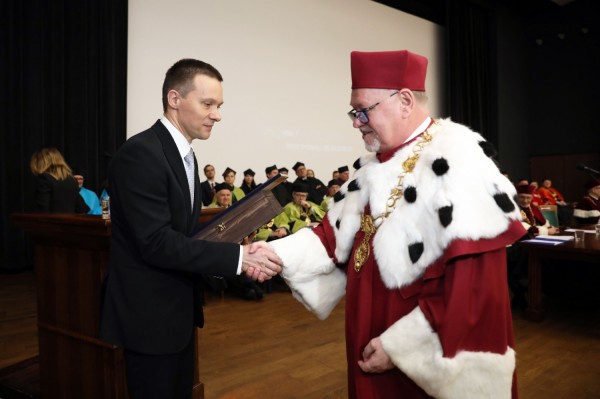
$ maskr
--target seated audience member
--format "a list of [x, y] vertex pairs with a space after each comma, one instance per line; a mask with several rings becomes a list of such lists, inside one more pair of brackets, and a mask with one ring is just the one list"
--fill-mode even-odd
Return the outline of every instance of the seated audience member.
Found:
[[214, 165], [208, 164], [204, 166], [203, 171], [207, 179], [201, 183], [202, 199], [203, 206], [207, 206], [210, 205], [214, 197], [216, 184], [215, 179], [215, 170]]
[[552, 181], [546, 177], [542, 182], [542, 187], [538, 187], [538, 191], [541, 197], [543, 204], [550, 204], [554, 205], [554, 204], [562, 206], [566, 206], [567, 205], [562, 195], [556, 188], [552, 187]]
[[286, 192], [289, 193], [289, 199], [285, 204], [281, 205], [284, 206], [292, 200], [292, 183], [289, 178], [289, 172], [287, 168], [286, 167], [282, 167], [278, 169], [279, 174], [287, 178], [288, 179], [280, 184], [284, 189], [285, 187]]
[[340, 174], [338, 170], [334, 170], [332, 173], [332, 179], [334, 179], [338, 180], [339, 178], [339, 174]]
[[337, 179], [342, 183], [342, 185], [348, 181], [350, 176], [350, 174], [348, 166], [342, 166], [338, 168], [338, 170], [339, 174]]
[[539, 186], [538, 182], [536, 181], [530, 181], [532, 182], [528, 184], [532, 187], [532, 194], [533, 198], [531, 202], [534, 205], [538, 206], [542, 204], [543, 204], [543, 202], [540, 194], [538, 190]]
[[289, 219], [284, 211], [270, 221], [259, 228], [257, 233], [254, 239], [256, 241], [270, 241], [285, 237], [289, 234], [288, 227], [289, 229]]
[[307, 169], [306, 173], [307, 177], [315, 178], [315, 175], [314, 170], [310, 169]]
[[600, 178], [591, 178], [584, 186], [586, 193], [578, 202], [574, 210], [574, 220], [580, 225], [596, 224], [599, 223], [600, 217]]
[[235, 186], [236, 171], [228, 167], [225, 170], [222, 175], [225, 183], [227, 183], [233, 187], [232, 194], [232, 204], [243, 198], [245, 195], [244, 191], [238, 187]]
[[213, 203], [209, 204], [208, 208], [226, 208], [232, 205], [232, 198], [233, 186], [227, 183], [220, 183], [215, 186], [215, 194], [213, 199]]
[[556, 227], [552, 226], [544, 217], [538, 207], [532, 204], [533, 195], [532, 194], [532, 187], [529, 185], [516, 185], [517, 193], [517, 201], [521, 211], [523, 227], [527, 230], [530, 238], [540, 235], [553, 235], [558, 234], [560, 230]]
[[83, 175], [78, 174], [73, 176], [77, 182], [79, 187], [79, 193], [84, 200], [89, 209], [88, 214], [98, 215], [102, 215], [102, 210], [100, 200], [95, 192], [84, 187], [83, 188], [84, 180]]
[[[531, 204], [533, 197], [532, 193], [533, 189], [529, 184], [516, 185], [517, 195], [517, 202], [520, 208], [522, 217], [522, 223], [527, 232], [522, 239], [527, 239], [535, 237], [539, 235], [554, 235], [559, 233], [559, 229], [550, 225], [536, 205]], [[507, 276], [510, 289], [513, 294], [512, 305], [517, 308], [524, 310], [527, 306], [526, 294], [526, 289], [522, 281], [526, 280], [528, 272], [528, 262], [526, 249], [518, 245], [512, 245], [507, 248]]]
[[306, 183], [300, 182], [295, 182], [292, 187], [292, 202], [288, 203], [283, 209], [289, 220], [287, 230], [294, 233], [306, 226], [314, 226], [321, 222], [325, 214], [321, 207], [315, 203], [307, 200], [309, 187]]
[[552, 181], [546, 177], [542, 183], [542, 187], [539, 187], [538, 191], [542, 200], [543, 204], [553, 204], [557, 205], [558, 220], [561, 226], [570, 225], [573, 217], [573, 208], [567, 204], [562, 194], [557, 189], [552, 186]]
[[254, 180], [255, 173], [252, 169], [248, 169], [244, 171], [244, 180], [241, 185], [240, 188], [244, 193], [246, 195], [257, 187], [257, 185], [255, 181]]
[[40, 150], [34, 153], [30, 161], [30, 167], [31, 171], [36, 178], [35, 185], [35, 197], [34, 202], [36, 211], [59, 213], [86, 213], [90, 210], [83, 198], [79, 193], [79, 187], [77, 182], [73, 176], [72, 171], [64, 159], [62, 155], [56, 148], [48, 147]]
[[319, 204], [321, 203], [326, 192], [326, 188], [323, 182], [313, 177], [309, 177], [307, 174], [307, 169], [304, 163], [300, 162], [296, 162], [293, 168], [297, 177], [294, 183], [298, 182], [302, 182], [308, 185], [309, 189], [308, 194], [308, 201], [310, 201]]
[[[282, 182], [282, 183], [273, 188], [272, 192], [279, 203], [282, 207], [292, 200], [291, 191], [289, 187], [289, 182]], [[267, 180], [272, 178], [278, 175], [279, 171], [276, 165], [273, 165], [266, 168], [265, 171]]]
[[282, 167], [278, 169], [279, 174], [282, 174], [280, 175], [288, 177], [289, 173], [289, 172], [288, 168], [284, 167]]
[[327, 193], [321, 204], [321, 208], [326, 212], [328, 211], [330, 201], [334, 199], [333, 198], [338, 191], [339, 191], [341, 186], [341, 182], [337, 179], [333, 179], [328, 182], [328, 184]]

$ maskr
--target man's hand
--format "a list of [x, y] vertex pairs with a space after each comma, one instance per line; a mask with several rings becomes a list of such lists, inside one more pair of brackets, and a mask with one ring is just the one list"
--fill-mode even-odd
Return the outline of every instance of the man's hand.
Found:
[[311, 208], [311, 204], [307, 201], [305, 200], [301, 200], [300, 203], [301, 206], [307, 210], [309, 210]]
[[367, 344], [362, 353], [363, 359], [358, 361], [359, 366], [365, 373], [382, 373], [395, 367], [388, 355], [385, 352], [382, 347], [380, 338], [378, 337], [373, 339]]
[[272, 232], [271, 236], [279, 238], [285, 237], [288, 233], [286, 229], [282, 227], [281, 227]]
[[262, 240], [243, 247], [242, 271], [246, 273], [249, 278], [262, 282], [271, 278], [280, 272], [283, 265], [282, 261], [277, 254], [273, 251], [272, 247]]

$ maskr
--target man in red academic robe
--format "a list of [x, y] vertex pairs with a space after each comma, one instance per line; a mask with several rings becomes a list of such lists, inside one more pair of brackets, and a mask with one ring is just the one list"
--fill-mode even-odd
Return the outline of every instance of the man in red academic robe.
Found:
[[510, 181], [500, 173], [490, 155], [495, 152], [479, 134], [449, 120], [433, 120], [429, 115], [425, 90], [427, 58], [407, 51], [353, 52], [351, 56], [352, 86], [350, 117], [371, 154], [362, 157], [353, 176], [336, 195], [322, 224], [313, 229], [305, 229], [271, 244], [284, 262], [283, 274], [296, 298], [320, 318], [326, 318], [344, 294], [346, 298], [346, 331], [349, 398], [508, 398], [517, 396], [513, 331], [506, 275], [506, 246], [524, 235], [519, 209], [513, 201], [516, 193]]
[[562, 194], [558, 190], [552, 186], [552, 181], [546, 177], [542, 182], [542, 187], [538, 187], [538, 192], [542, 200], [543, 204], [547, 204], [565, 206], [567, 205]]
[[529, 236], [534, 237], [540, 235], [554, 235], [560, 232], [559, 228], [552, 226], [539, 209], [538, 206], [533, 203], [533, 194], [534, 190], [532, 186], [526, 184], [524, 185], [516, 185], [517, 197], [517, 202], [520, 208], [522, 217], [522, 224], [529, 234]]
[[584, 186], [586, 194], [578, 201], [574, 211], [574, 218], [580, 225], [589, 224], [597, 224], [600, 220], [600, 178], [591, 178]]

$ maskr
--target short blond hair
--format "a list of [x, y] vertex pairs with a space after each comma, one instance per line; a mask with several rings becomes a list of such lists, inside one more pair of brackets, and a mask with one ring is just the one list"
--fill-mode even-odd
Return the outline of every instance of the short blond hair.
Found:
[[72, 176], [72, 171], [62, 155], [55, 147], [46, 147], [34, 153], [31, 158], [30, 165], [31, 172], [36, 176], [46, 173], [49, 174], [58, 180], [65, 180], [67, 177]]

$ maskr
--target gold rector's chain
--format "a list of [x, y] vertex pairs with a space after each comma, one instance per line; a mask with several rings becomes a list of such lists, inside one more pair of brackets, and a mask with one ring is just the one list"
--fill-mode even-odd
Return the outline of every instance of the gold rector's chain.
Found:
[[[404, 193], [403, 181], [406, 175], [413, 172], [422, 151], [432, 141], [432, 136], [429, 132], [429, 127], [419, 138], [413, 149], [413, 154], [404, 161], [402, 165], [402, 171], [398, 177], [398, 181], [395, 187], [391, 191], [390, 195], [386, 202], [386, 208], [384, 212], [375, 218], [370, 215], [361, 214], [361, 230], [365, 234], [361, 243], [355, 251], [354, 258], [354, 268], [358, 273], [370, 255], [370, 247], [369, 242], [371, 237], [377, 230], [382, 223], [394, 210], [399, 200], [403, 197]], [[433, 124], [438, 124], [435, 120]]]

